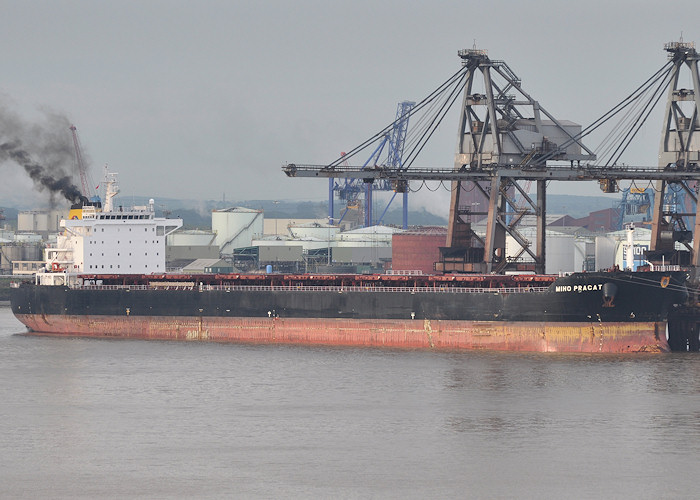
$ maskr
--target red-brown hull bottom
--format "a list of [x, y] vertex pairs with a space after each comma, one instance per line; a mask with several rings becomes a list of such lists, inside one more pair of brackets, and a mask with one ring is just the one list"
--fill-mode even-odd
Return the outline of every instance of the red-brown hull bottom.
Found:
[[454, 349], [478, 349], [545, 352], [666, 352], [670, 351], [666, 338], [666, 322], [626, 322], [608, 323], [496, 322], [416, 320], [322, 319], [184, 317], [31, 315], [20, 315], [16, 317], [29, 328], [32, 334], [165, 340], [321, 345], [368, 346], [401, 348]]

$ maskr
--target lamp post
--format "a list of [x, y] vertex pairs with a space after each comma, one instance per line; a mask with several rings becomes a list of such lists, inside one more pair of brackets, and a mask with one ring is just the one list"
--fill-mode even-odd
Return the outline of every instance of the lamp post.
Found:
[[278, 236], [278, 219], [277, 206], [280, 202], [276, 200], [272, 202], [275, 207], [275, 239], [279, 239]]
[[330, 268], [331, 262], [331, 246], [330, 235], [331, 231], [330, 230], [333, 219], [331, 216], [327, 216], [328, 222], [328, 229], [327, 250], [327, 264]]

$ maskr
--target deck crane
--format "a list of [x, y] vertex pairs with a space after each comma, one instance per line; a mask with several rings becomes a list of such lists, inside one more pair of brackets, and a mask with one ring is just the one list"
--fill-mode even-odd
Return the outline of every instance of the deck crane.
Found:
[[93, 182], [90, 176], [83, 159], [82, 149], [77, 132], [77, 128], [71, 124], [70, 128], [72, 135], [75, 152], [75, 157], [81, 180], [83, 195], [91, 201], [96, 201], [97, 198], [96, 191], [93, 187]]

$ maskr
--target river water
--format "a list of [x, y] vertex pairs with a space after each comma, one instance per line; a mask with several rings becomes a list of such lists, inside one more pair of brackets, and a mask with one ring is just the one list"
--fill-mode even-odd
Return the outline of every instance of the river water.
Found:
[[6, 305], [0, 308], [0, 498], [635, 498], [700, 498], [700, 355], [691, 352], [662, 355], [567, 355], [478, 352], [445, 353], [361, 348], [238, 345], [127, 340], [100, 340], [27, 336]]

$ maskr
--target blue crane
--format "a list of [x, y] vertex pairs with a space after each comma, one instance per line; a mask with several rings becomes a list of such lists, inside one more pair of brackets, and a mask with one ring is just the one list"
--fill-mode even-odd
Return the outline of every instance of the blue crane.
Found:
[[[364, 226], [370, 226], [374, 223], [381, 223], [389, 207], [400, 191], [403, 195], [403, 229], [408, 227], [408, 191], [407, 186], [396, 186], [385, 180], [366, 183], [359, 179], [343, 179], [339, 184], [334, 177], [329, 179], [329, 219], [334, 220], [334, 199], [336, 192], [339, 199], [345, 201], [346, 207], [338, 221], [339, 224], [351, 209], [364, 208]], [[381, 166], [399, 170], [403, 168], [402, 157], [407, 134], [410, 112], [416, 102], [408, 101], [399, 102], [397, 107], [396, 118], [391, 127], [385, 134], [369, 157], [362, 166], [363, 169], [368, 167]], [[379, 218], [375, 221], [373, 217], [373, 191], [394, 191], [393, 195], [387, 204]], [[364, 194], [364, 205], [360, 198], [360, 194]]]
[[[633, 222], [637, 223], [645, 222], [651, 223], [654, 200], [657, 193], [653, 187], [641, 188], [630, 186], [629, 188], [622, 190], [622, 198], [618, 206], [618, 217], [617, 230], [623, 229], [626, 223]], [[669, 184], [664, 195], [663, 208], [674, 215], [673, 219], [679, 220], [678, 224], [688, 227], [691, 223], [688, 214], [696, 211], [696, 204], [690, 197], [686, 197], [686, 191], [678, 184]], [[695, 188], [694, 184], [690, 187]]]

